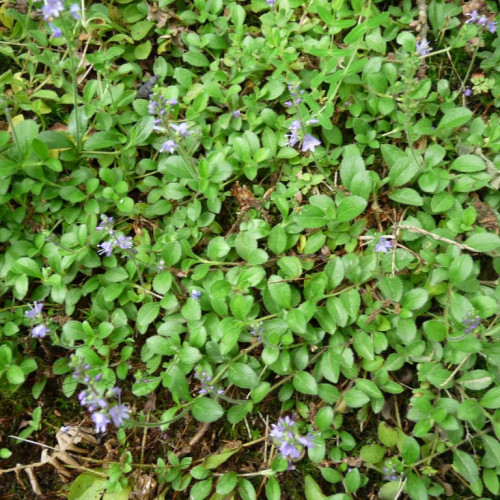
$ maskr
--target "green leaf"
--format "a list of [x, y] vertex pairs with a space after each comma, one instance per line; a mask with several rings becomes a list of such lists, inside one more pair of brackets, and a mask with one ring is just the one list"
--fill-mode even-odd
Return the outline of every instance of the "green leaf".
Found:
[[367, 200], [359, 196], [351, 196], [344, 199], [338, 204], [336, 220], [342, 222], [346, 222], [354, 219], [362, 213], [365, 209], [367, 205]]
[[445, 112], [445, 113], [438, 125], [438, 130], [444, 130], [459, 127], [463, 125], [468, 122], [472, 115], [472, 111], [467, 108], [461, 107], [455, 107]]
[[234, 363], [229, 367], [228, 376], [230, 381], [238, 387], [250, 389], [254, 388], [258, 383], [258, 378], [255, 372], [247, 365], [243, 363]]
[[411, 500], [428, 500], [429, 497], [427, 492], [427, 488], [423, 480], [416, 475], [412, 473], [410, 473], [407, 478], [407, 482], [406, 486], [407, 492]]
[[26, 257], [21, 257], [16, 260], [13, 266], [13, 271], [20, 274], [25, 274], [29, 276], [41, 279], [42, 278], [42, 274], [40, 270], [39, 266], [33, 259]]
[[481, 252], [486, 252], [496, 250], [500, 250], [500, 238], [496, 234], [490, 233], [477, 233], [470, 236], [464, 243], [469, 246]]
[[361, 458], [366, 462], [370, 464], [376, 464], [379, 462], [381, 462], [386, 452], [385, 448], [379, 445], [375, 444], [366, 445], [361, 448]]
[[153, 280], [153, 287], [154, 291], [158, 293], [163, 295], [167, 293], [170, 289], [172, 284], [172, 277], [171, 272], [165, 271], [156, 275]]
[[481, 398], [480, 403], [484, 408], [491, 409], [500, 409], [500, 387], [495, 387], [488, 390], [485, 395]]
[[267, 500], [281, 500], [281, 490], [278, 481], [273, 477], [268, 477], [265, 489], [267, 498]]
[[472, 273], [474, 264], [471, 256], [467, 254], [462, 254], [452, 261], [449, 269], [450, 283], [455, 284], [461, 283], [467, 280]]
[[186, 52], [182, 55], [182, 59], [189, 64], [196, 67], [208, 67], [210, 64], [210, 62], [206, 56], [202, 52], [194, 50]]
[[404, 460], [405, 464], [410, 465], [418, 461], [420, 457], [420, 447], [416, 439], [412, 437], [406, 436], [403, 441], [401, 453], [402, 459]]
[[478, 156], [470, 154], [471, 155], [462, 155], [455, 159], [450, 166], [450, 168], [457, 171], [470, 173], [473, 172], [477, 172], [485, 170], [486, 166], [483, 160]]
[[203, 500], [209, 495], [212, 488], [212, 479], [211, 477], [205, 480], [197, 482], [190, 490], [190, 497], [189, 495], [190, 500]]
[[230, 472], [223, 474], [220, 478], [217, 484], [216, 489], [217, 494], [221, 495], [226, 496], [233, 491], [236, 487], [238, 481], [238, 477], [235, 471], [230, 471]]
[[120, 145], [125, 140], [125, 136], [115, 131], [100, 131], [102, 132], [97, 132], [92, 135], [85, 141], [84, 148], [85, 151], [89, 151], [105, 149]]
[[392, 447], [396, 445], [398, 441], [399, 437], [397, 430], [391, 427], [384, 422], [380, 422], [378, 428], [377, 434], [379, 439], [382, 444], [388, 447]]
[[455, 450], [453, 453], [454, 458], [453, 465], [456, 469], [470, 485], [471, 489], [476, 495], [480, 496], [483, 488], [481, 482], [477, 465], [473, 458], [468, 454], [460, 450]]
[[23, 371], [20, 366], [14, 365], [12, 365], [8, 368], [7, 373], [7, 378], [10, 384], [17, 385], [22, 384], [25, 380], [25, 375]]
[[326, 498], [322, 491], [320, 487], [316, 482], [310, 475], [305, 475], [305, 494], [306, 500], [326, 500]]
[[318, 392], [318, 386], [316, 381], [312, 375], [308, 372], [301, 371], [296, 374], [293, 379], [293, 385], [296, 390], [304, 394], [312, 395], [316, 395]]
[[417, 206], [422, 206], [424, 202], [423, 199], [417, 191], [413, 189], [409, 188], [404, 188], [399, 190], [393, 191], [389, 196], [390, 199], [399, 203], [408, 205]]
[[196, 399], [193, 405], [192, 409], [192, 413], [195, 419], [201, 422], [208, 423], [216, 421], [224, 415], [224, 411], [220, 404], [214, 400], [209, 398], [203, 397], [205, 398]]
[[357, 389], [349, 389], [344, 395], [344, 400], [347, 406], [354, 408], [359, 408], [370, 402], [370, 398], [364, 392]]
[[156, 302], [151, 302], [142, 306], [138, 313], [137, 317], [136, 326], [139, 333], [145, 333], [148, 327], [157, 317], [159, 313], [160, 309], [160, 303]]

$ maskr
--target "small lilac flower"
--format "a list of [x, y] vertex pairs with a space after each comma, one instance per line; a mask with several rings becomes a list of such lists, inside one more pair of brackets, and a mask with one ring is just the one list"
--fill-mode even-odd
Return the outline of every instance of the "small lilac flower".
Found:
[[126, 405], [118, 404], [109, 409], [109, 414], [114, 425], [118, 427], [123, 425], [123, 421], [129, 419], [130, 409]]
[[291, 101], [285, 101], [284, 104], [287, 108], [291, 108], [293, 106], [293, 102]]
[[298, 135], [298, 133], [296, 129], [294, 129], [290, 131], [290, 133], [285, 135], [288, 139], [287, 144], [289, 147], [293, 147], [299, 140]]
[[261, 321], [256, 325], [252, 325], [249, 333], [253, 336], [258, 338], [256, 339], [260, 341], [262, 340], [262, 335], [264, 331], [263, 322]]
[[277, 0], [266, 0], [266, 3], [271, 7], [273, 7], [275, 5], [276, 1]]
[[108, 232], [112, 230], [113, 222], [113, 217], [108, 217], [104, 214], [101, 214], [101, 220], [100, 225], [96, 227], [97, 232], [98, 231], [108, 231]]
[[473, 10], [471, 13], [467, 13], [466, 15], [468, 18], [466, 21], [466, 23], [475, 23], [477, 20], [479, 16], [477, 10]]
[[34, 326], [31, 331], [31, 334], [33, 338], [41, 338], [45, 337], [48, 332], [51, 330], [47, 328], [46, 325], [42, 324], [40, 325]]
[[301, 150], [304, 152], [309, 151], [314, 152], [316, 147], [322, 144], [321, 143], [321, 142], [313, 136], [309, 134], [306, 134], [303, 141]]
[[168, 101], [168, 103], [173, 106], [174, 106], [178, 104], [178, 100], [175, 98], [173, 98]]
[[113, 248], [113, 244], [109, 241], [106, 241], [99, 244], [98, 247], [100, 247], [99, 251], [98, 249], [98, 254], [101, 255], [105, 254], [107, 257], [111, 256]]
[[55, 38], [58, 38], [62, 36], [62, 30], [53, 24], [49, 22], [49, 26], [52, 32], [52, 36]]
[[379, 241], [380, 242], [375, 245], [375, 252], [378, 253], [389, 253], [391, 249], [392, 251], [393, 245], [393, 241], [389, 240], [384, 237], [380, 237]]
[[241, 114], [240, 110], [236, 110], [232, 112], [232, 117], [235, 118], [239, 118]]
[[350, 101], [346, 101], [345, 103], [344, 101], [344, 106], [346, 107], [350, 106], [351, 102], [350, 104]]
[[38, 303], [40, 302], [34, 301], [33, 306], [30, 304], [28, 304], [29, 310], [24, 312], [24, 315], [29, 318], [32, 319], [34, 318], [41, 313], [43, 307], [43, 303]]
[[289, 130], [299, 130], [301, 128], [301, 124], [300, 120], [294, 120], [289, 126]]
[[416, 47], [417, 51], [423, 56], [428, 55], [432, 49], [426, 39], [424, 39], [419, 42], [417, 42]]
[[488, 22], [488, 18], [487, 17], [483, 15], [484, 16], [479, 17], [478, 21], [477, 19], [477, 24], [481, 26], [486, 26], [487, 22]]
[[155, 118], [153, 123], [154, 123], [153, 127], [153, 131], [160, 131], [162, 129], [161, 124], [162, 123], [161, 119], [157, 118]]
[[317, 119], [310, 119], [309, 122], [310, 125], [319, 123], [319, 120]]
[[162, 146], [160, 150], [160, 152], [167, 152], [171, 154], [173, 154], [174, 153], [177, 146], [178, 146], [176, 142], [172, 140], [168, 139], [170, 140], [165, 141]]
[[44, 6], [42, 7], [43, 19], [46, 21], [53, 17], [59, 17], [60, 13], [65, 9], [61, 1], [62, 0], [44, 0]]
[[183, 137], [189, 137], [193, 132], [188, 131], [188, 127], [187, 123], [184, 122], [177, 125], [178, 124], [171, 124], [170, 127], [177, 133]]
[[80, 8], [78, 4], [75, 3], [70, 6], [69, 11], [70, 15], [76, 20], [80, 19]]
[[165, 270], [165, 262], [162, 258], [158, 263], [157, 268], [157, 272], [161, 272], [161, 271]]
[[[212, 392], [216, 390], [214, 385], [209, 383], [212, 381], [212, 376], [203, 371], [204, 372], [198, 373], [194, 376], [200, 380], [200, 388], [198, 392], [201, 395], [208, 394], [209, 391]], [[218, 389], [216, 394], [221, 394], [224, 392], [222, 389]]]
[[104, 413], [98, 412], [97, 413], [93, 413], [91, 418], [95, 424], [95, 432], [100, 433], [104, 433], [106, 430], [107, 426], [110, 422], [110, 420]]
[[497, 29], [497, 23], [493, 21], [489, 21], [487, 27], [488, 31], [491, 33], [496, 33]]
[[61, 426], [60, 431], [64, 434], [66, 434], [71, 428], [71, 426]]
[[467, 85], [464, 89], [464, 93], [463, 91], [465, 97], [470, 97], [468, 96], [472, 95], [472, 91]]
[[201, 291], [196, 290], [192, 290], [194, 291], [191, 291], [191, 298], [196, 301], [199, 301], [201, 296]]
[[151, 99], [148, 103], [148, 113], [151, 115], [155, 115], [157, 110], [158, 104], [156, 101], [152, 100]]
[[116, 239], [116, 245], [120, 247], [122, 249], [129, 249], [133, 247], [133, 244], [132, 237], [126, 237], [122, 235], [119, 235]]
[[280, 453], [289, 463], [289, 469], [293, 468], [292, 459], [299, 459], [304, 448], [311, 448], [314, 446], [313, 439], [313, 435], [309, 433], [305, 436], [301, 436], [295, 428], [294, 430], [295, 421], [288, 416], [284, 418], [280, 417], [277, 423], [272, 425], [270, 435], [273, 439], [275, 444], [278, 448]]

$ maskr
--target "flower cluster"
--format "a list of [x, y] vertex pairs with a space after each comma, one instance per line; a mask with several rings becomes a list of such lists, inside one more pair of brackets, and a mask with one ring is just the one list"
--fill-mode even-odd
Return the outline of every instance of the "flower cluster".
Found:
[[[215, 385], [211, 384], [212, 378], [213, 376], [209, 375], [205, 370], [195, 375], [200, 381], [200, 388], [198, 394], [202, 395], [211, 392], [215, 391]], [[222, 394], [224, 393], [223, 389], [218, 389], [216, 394]]]
[[[41, 316], [41, 312], [43, 307], [43, 303], [40, 303], [36, 301], [32, 305], [28, 303], [29, 310], [25, 311], [24, 314], [26, 318], [34, 319]], [[31, 334], [33, 338], [43, 338], [51, 330], [43, 323], [33, 326], [32, 331], [31, 329]]]
[[261, 320], [257, 325], [253, 324], [252, 326], [251, 324], [250, 332], [249, 332], [252, 336], [257, 338], [258, 342], [262, 340], [262, 335], [264, 332], [263, 322]]
[[131, 249], [133, 246], [133, 242], [132, 237], [126, 237], [122, 235], [116, 235], [113, 226], [113, 217], [108, 217], [102, 213], [101, 217], [101, 221], [100, 225], [96, 227], [96, 231], [105, 231], [110, 235], [112, 239], [98, 244], [98, 254], [101, 255], [111, 256], [114, 248], [118, 247], [125, 250]]
[[151, 97], [148, 106], [148, 111], [150, 115], [155, 116], [153, 130], [160, 132], [166, 132], [169, 138], [164, 141], [159, 152], [173, 154], [179, 146], [178, 142], [183, 138], [191, 136], [193, 132], [189, 130], [189, 126], [186, 122], [176, 123], [169, 123], [168, 118], [170, 107], [178, 104], [178, 99], [168, 99], [156, 92]]
[[470, 23], [475, 24], [482, 27], [487, 29], [491, 33], [495, 33], [497, 30], [497, 23], [491, 20], [485, 15], [479, 15], [478, 10], [474, 10], [470, 13], [465, 14], [468, 18], [465, 23], [467, 24]]
[[[52, 22], [55, 18], [59, 18], [62, 12], [64, 12], [65, 8], [61, 0], [44, 0], [44, 4], [41, 9], [43, 16], [44, 21], [49, 21], [49, 27], [51, 28], [52, 34], [54, 38], [58, 38], [62, 35], [62, 31], [59, 27], [55, 26]], [[74, 3], [69, 6], [68, 12], [72, 18], [76, 20], [80, 19], [80, 9], [78, 4]]]
[[[294, 120], [289, 127], [289, 133], [284, 136], [288, 138], [287, 145], [290, 147], [294, 147], [297, 142], [299, 142], [299, 132], [303, 130], [303, 126], [300, 120]], [[314, 152], [317, 146], [321, 145], [321, 142], [316, 138], [310, 134], [304, 134], [301, 148], [302, 152], [310, 151]], [[317, 123], [317, 120], [309, 120], [309, 124]]]
[[[91, 418], [95, 425], [95, 432], [102, 433], [106, 431], [108, 424], [112, 423], [117, 427], [123, 425], [124, 421], [128, 419], [130, 415], [130, 410], [127, 406], [120, 403], [119, 398], [121, 390], [116, 387], [110, 389], [106, 389], [98, 384], [102, 378], [101, 372], [95, 376], [90, 375], [91, 366], [87, 364], [79, 357], [73, 356], [69, 365], [74, 369], [73, 378], [78, 382], [87, 385], [87, 389], [81, 391], [78, 396], [79, 401], [81, 405], [86, 407], [91, 414]], [[119, 402], [112, 401], [117, 397]]]
[[314, 436], [310, 433], [304, 436], [300, 435], [298, 430], [296, 427], [296, 421], [288, 416], [280, 417], [277, 424], [273, 424], [270, 435], [273, 439], [275, 444], [279, 449], [279, 451], [283, 458], [289, 462], [289, 470], [293, 469], [293, 459], [300, 459], [304, 448], [308, 449], [314, 447]]
[[387, 481], [397, 481], [401, 479], [402, 475], [402, 474], [398, 473], [397, 469], [394, 463], [390, 460], [386, 460], [383, 467], [382, 466], [382, 471], [384, 474], [384, 479]]
[[430, 46], [428, 41], [424, 38], [416, 44], [416, 48], [420, 55], [424, 56], [429, 54], [432, 49], [432, 47]]
[[391, 240], [389, 240], [384, 237], [380, 237], [379, 241], [380, 242], [375, 245], [375, 252], [378, 253], [389, 253], [393, 248], [393, 243], [395, 243]]
[[[302, 98], [300, 96], [304, 94], [304, 90], [299, 90], [299, 84], [287, 85], [293, 100], [284, 102], [285, 106], [289, 108], [295, 107], [298, 117], [299, 118], [292, 121], [288, 128], [289, 132], [284, 136], [288, 139], [286, 144], [290, 147], [294, 147], [300, 140], [300, 132], [303, 135], [301, 147], [301, 151], [304, 152], [309, 151], [314, 152], [317, 146], [321, 145], [321, 142], [317, 138], [306, 132], [305, 127], [305, 123], [302, 121], [298, 105], [302, 102]], [[318, 119], [312, 119], [307, 122], [307, 126], [318, 123]]]
[[198, 301], [200, 300], [201, 295], [201, 291], [197, 290], [193, 290], [190, 295], [193, 300]]
[[481, 317], [477, 315], [474, 317], [472, 317], [471, 311], [467, 312], [467, 318], [465, 319], [463, 323], [466, 328], [464, 330], [466, 334], [474, 332], [480, 325], [481, 323]]

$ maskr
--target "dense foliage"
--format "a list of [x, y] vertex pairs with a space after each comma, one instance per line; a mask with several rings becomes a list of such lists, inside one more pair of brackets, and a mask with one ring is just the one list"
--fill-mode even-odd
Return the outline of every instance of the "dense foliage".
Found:
[[500, 327], [499, 320], [500, 98], [500, 39], [496, 31], [497, 1], [269, 0], [163, 0], [150, 4], [142, 0], [74, 4], [46, 0], [2, 4], [0, 11], [1, 108], [4, 116], [0, 129], [0, 422], [2, 426], [0, 492], [24, 499], [36, 493], [77, 500], [140, 498], [181, 499], [359, 499], [498, 498], [500, 494]]

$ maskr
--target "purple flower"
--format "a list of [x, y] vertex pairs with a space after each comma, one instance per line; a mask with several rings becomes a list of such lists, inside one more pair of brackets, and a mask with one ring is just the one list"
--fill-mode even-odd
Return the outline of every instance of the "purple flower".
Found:
[[319, 123], [319, 120], [317, 119], [310, 119], [309, 122], [310, 125]]
[[61, 1], [62, 0], [44, 0], [44, 5], [42, 8], [43, 17], [45, 21], [49, 20], [52, 17], [59, 17], [60, 13], [65, 9]]
[[98, 413], [93, 413], [91, 417], [95, 425], [95, 431], [98, 433], [104, 433], [106, 430], [107, 426], [110, 422], [110, 420], [105, 414], [101, 412], [96, 412]]
[[423, 56], [428, 55], [432, 49], [433, 48], [429, 46], [428, 40], [424, 39], [419, 42], [417, 42], [416, 47], [417, 51]]
[[316, 147], [322, 144], [321, 143], [321, 142], [313, 136], [309, 134], [306, 134], [303, 141], [301, 150], [304, 152], [309, 151], [314, 152]]
[[487, 22], [488, 22], [488, 18], [487, 17], [483, 15], [477, 20], [477, 24], [481, 26], [486, 26]]
[[47, 328], [46, 325], [42, 324], [40, 325], [34, 326], [31, 331], [31, 334], [33, 338], [41, 338], [45, 337], [48, 332], [51, 330]]
[[294, 120], [289, 126], [289, 130], [294, 130], [298, 131], [301, 127], [301, 123], [300, 120]]
[[466, 23], [475, 23], [479, 16], [477, 10], [475, 10], [470, 13], [468, 13], [465, 15], [469, 18], [466, 21]]
[[41, 313], [43, 307], [43, 303], [38, 303], [40, 302], [34, 301], [33, 306], [30, 304], [28, 304], [29, 310], [24, 312], [24, 315], [29, 318], [32, 319], [34, 318]]
[[288, 139], [287, 144], [289, 147], [293, 147], [298, 141], [299, 140], [298, 135], [298, 133], [296, 129], [294, 129], [290, 131], [290, 133], [285, 135]]
[[260, 341], [262, 340], [262, 335], [264, 331], [263, 324], [263, 322], [261, 321], [257, 324], [259, 325], [252, 325], [251, 329], [250, 330], [250, 334], [255, 337]]
[[350, 101], [346, 101], [345, 103], [344, 101], [344, 106], [347, 107], [351, 104]]
[[232, 112], [232, 117], [235, 118], [239, 118], [241, 113], [240, 110], [236, 110]]
[[191, 133], [193, 132], [188, 131], [188, 127], [187, 123], [184, 122], [177, 125], [178, 124], [171, 124], [170, 127], [177, 133], [183, 137], [188, 137], [193, 134]]
[[497, 23], [493, 21], [489, 21], [487, 27], [488, 31], [491, 33], [495, 33], [497, 30]]
[[129, 249], [133, 247], [133, 244], [132, 237], [126, 237], [122, 235], [119, 235], [116, 239], [116, 245], [120, 247], [122, 249]]
[[293, 102], [291, 101], [285, 101], [284, 104], [287, 108], [291, 108], [293, 106]]
[[118, 404], [109, 409], [109, 414], [115, 426], [119, 426], [123, 425], [123, 421], [129, 419], [130, 409], [126, 405]]
[[276, 1], [277, 0], [266, 0], [266, 3], [271, 7], [273, 7], [275, 5]]
[[380, 253], [380, 252], [385, 253], [389, 253], [391, 249], [392, 250], [393, 246], [393, 242], [392, 240], [388, 240], [384, 237], [380, 237], [379, 241], [380, 242], [375, 245], [375, 252]]
[[69, 11], [70, 15], [76, 20], [80, 19], [80, 9], [78, 4], [75, 3], [70, 6]]
[[169, 100], [168, 103], [173, 106], [178, 104], [178, 100], [175, 98], [173, 98]]
[[49, 23], [49, 26], [52, 32], [52, 35], [54, 38], [58, 38], [62, 36], [62, 32], [60, 28], [51, 23]]
[[113, 248], [113, 246], [112, 242], [108, 241], [99, 244], [98, 247], [100, 247], [99, 251], [98, 249], [98, 254], [101, 255], [105, 254], [107, 257], [111, 256]]
[[199, 301], [201, 296], [201, 291], [196, 290], [192, 290], [194, 291], [191, 291], [191, 298], [196, 301]]
[[96, 227], [97, 232], [98, 231], [103, 231], [105, 230], [109, 232], [112, 231], [113, 219], [113, 217], [108, 217], [104, 214], [101, 214], [101, 221], [100, 225]]
[[171, 154], [173, 154], [174, 153], [177, 146], [178, 146], [176, 142], [172, 140], [168, 139], [170, 140], [165, 141], [162, 145], [160, 152], [167, 152]]
[[464, 93], [463, 91], [465, 97], [470, 97], [468, 96], [472, 95], [472, 91], [467, 85], [464, 89]]
[[158, 107], [158, 103], [156, 101], [152, 100], [151, 99], [148, 103], [148, 113], [152, 115], [155, 115], [156, 113], [156, 108]]
[[310, 448], [314, 446], [313, 437], [309, 432], [306, 436], [301, 436], [294, 427], [296, 422], [288, 416], [284, 417], [285, 418], [279, 417], [277, 424], [272, 425], [270, 435], [273, 439], [276, 446], [278, 446], [280, 453], [289, 463], [290, 468], [292, 465], [292, 459], [299, 459], [304, 448]]

